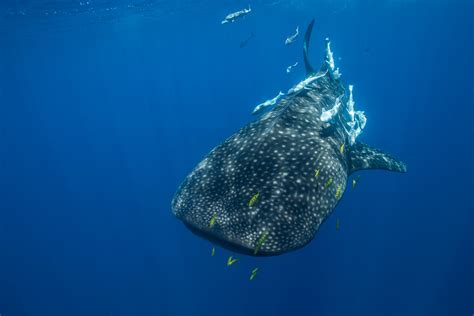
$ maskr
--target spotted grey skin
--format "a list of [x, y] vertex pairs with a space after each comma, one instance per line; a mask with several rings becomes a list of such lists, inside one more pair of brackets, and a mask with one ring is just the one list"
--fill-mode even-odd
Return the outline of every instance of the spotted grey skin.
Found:
[[[233, 251], [256, 256], [279, 255], [302, 247], [311, 241], [322, 223], [336, 206], [346, 187], [348, 176], [354, 171], [364, 169], [383, 169], [401, 172], [407, 171], [403, 164], [380, 151], [358, 142], [351, 146], [339, 119], [327, 124], [320, 121], [322, 110], [331, 108], [339, 97], [344, 96], [344, 103], [347, 99], [343, 85], [327, 71], [327, 63], [318, 72], [325, 75], [297, 94], [287, 96], [271, 111], [245, 126], [208, 154], [186, 178], [179, 188], [172, 202], [172, 211], [194, 233]], [[307, 59], [307, 41], [304, 50], [308, 72], [312, 70]], [[306, 42], [311, 34], [312, 23], [307, 31]]]

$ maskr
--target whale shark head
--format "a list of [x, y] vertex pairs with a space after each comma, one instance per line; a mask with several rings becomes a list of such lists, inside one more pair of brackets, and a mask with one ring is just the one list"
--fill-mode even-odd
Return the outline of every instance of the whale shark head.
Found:
[[382, 152], [359, 142], [351, 142], [350, 133], [353, 120], [351, 116], [346, 115], [347, 106], [343, 106], [327, 121], [321, 120], [322, 115], [338, 103], [348, 104], [349, 97], [339, 78], [340, 74], [332, 66], [328, 56], [319, 71], [315, 72], [309, 63], [308, 46], [314, 21], [312, 21], [305, 34], [304, 57], [308, 78], [319, 77], [302, 89], [282, 99], [275, 108], [244, 127], [210, 152], [185, 179], [178, 189], [172, 201], [172, 212], [194, 233], [214, 243], [234, 251], [255, 256], [277, 255], [303, 247], [312, 240], [321, 224], [337, 204], [345, 189], [348, 176], [355, 171], [363, 169], [383, 169], [401, 172], [407, 171], [402, 163]]

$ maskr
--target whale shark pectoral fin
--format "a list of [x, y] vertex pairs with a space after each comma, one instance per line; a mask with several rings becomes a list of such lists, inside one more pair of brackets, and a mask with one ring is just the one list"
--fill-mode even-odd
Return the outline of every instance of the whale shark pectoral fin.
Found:
[[407, 171], [406, 166], [404, 163], [377, 149], [371, 147], [361, 142], [357, 142], [350, 147], [349, 162], [349, 175], [359, 170], [370, 169], [379, 169], [392, 171], [405, 173]]

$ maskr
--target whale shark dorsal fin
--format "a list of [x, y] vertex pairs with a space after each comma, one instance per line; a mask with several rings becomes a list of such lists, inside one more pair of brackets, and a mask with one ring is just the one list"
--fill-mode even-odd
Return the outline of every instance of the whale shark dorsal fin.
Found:
[[379, 169], [392, 171], [405, 173], [407, 171], [406, 167], [404, 163], [377, 149], [371, 147], [363, 143], [359, 142], [355, 142], [350, 148], [349, 163], [349, 175], [359, 170], [372, 169]]
[[315, 73], [314, 69], [311, 65], [309, 61], [308, 53], [309, 49], [309, 44], [313, 27], [314, 25], [315, 19], [312, 19], [306, 30], [304, 38], [303, 53], [304, 60], [307, 77]]

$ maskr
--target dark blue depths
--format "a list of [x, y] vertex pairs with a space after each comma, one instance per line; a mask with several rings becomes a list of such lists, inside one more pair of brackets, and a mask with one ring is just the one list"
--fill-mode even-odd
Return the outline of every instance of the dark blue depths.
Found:
[[[473, 154], [473, 4], [469, 1], [291, 1], [259, 1], [252, 4], [252, 14], [233, 24], [219, 25], [226, 13], [248, 6], [248, 2], [225, 1], [190, 2], [90, 2], [63, 4], [56, 10], [50, 2], [2, 2], [0, 16], [0, 315], [36, 315], [469, 315], [474, 313]], [[315, 65], [324, 59], [324, 37], [330, 37], [344, 84], [354, 84], [355, 105], [366, 112], [369, 121], [360, 139], [400, 158], [409, 166], [406, 175], [377, 171], [363, 171], [357, 188], [348, 188], [339, 205], [308, 246], [295, 252], [272, 258], [240, 257], [236, 265], [225, 267], [230, 252], [218, 248], [211, 258], [212, 245], [190, 233], [171, 213], [170, 202], [177, 186], [206, 153], [249, 121], [253, 107], [304, 78], [300, 40], [286, 48], [283, 41], [299, 25], [302, 30], [313, 16], [316, 22], [310, 54]], [[299, 61], [294, 73], [286, 75], [285, 67]], [[256, 280], [248, 281], [252, 268], [260, 267]], [[253, 31], [255, 35], [243, 48], [238, 47]], [[94, 12], [72, 10], [97, 5]]]

